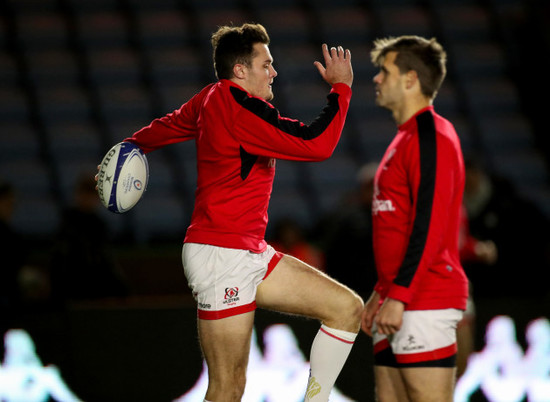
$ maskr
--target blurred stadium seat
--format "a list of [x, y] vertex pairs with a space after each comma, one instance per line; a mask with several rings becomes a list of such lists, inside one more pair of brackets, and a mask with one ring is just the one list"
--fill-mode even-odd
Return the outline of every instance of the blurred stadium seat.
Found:
[[[320, 43], [340, 44], [352, 50], [355, 76], [352, 101], [344, 134], [332, 160], [298, 169], [279, 163], [271, 214], [278, 217], [290, 209], [302, 220], [314, 220], [351, 186], [355, 169], [366, 161], [379, 160], [396, 130], [390, 115], [375, 107], [372, 78], [377, 72], [369, 56], [372, 40], [383, 35], [417, 34], [438, 37], [449, 52], [449, 75], [435, 102], [437, 111], [454, 121], [465, 151], [485, 155], [498, 168], [521, 184], [543, 187], [540, 191], [530, 191], [540, 204], [548, 192], [548, 176], [543, 157], [538, 153], [533, 126], [522, 112], [521, 96], [510, 74], [506, 42], [514, 16], [526, 16], [520, 1], [432, 0], [427, 1], [403, 0], [282, 0], [277, 2], [177, 0], [7, 0], [4, 4], [5, 15], [0, 20], [2, 50], [0, 54], [0, 114], [2, 133], [0, 143], [0, 176], [11, 178], [21, 186], [25, 202], [36, 205], [42, 194], [46, 204], [35, 213], [46, 213], [68, 201], [69, 179], [67, 170], [95, 166], [107, 148], [148, 124], [152, 118], [176, 109], [213, 78], [209, 37], [219, 24], [259, 22], [266, 26], [271, 37], [271, 49], [279, 75], [275, 81], [275, 105], [286, 115], [310, 122], [324, 105], [328, 88], [317, 73], [312, 61], [322, 59]], [[194, 145], [182, 144], [153, 157], [151, 192], [145, 204], [176, 214], [178, 223], [188, 219], [196, 179]], [[168, 233], [180, 235], [172, 221], [139, 216], [144, 223], [142, 239], [159, 237], [164, 224]], [[26, 231], [42, 231], [52, 227], [57, 215], [51, 212], [38, 229], [20, 215], [16, 221]], [[321, 193], [325, 193], [313, 209], [310, 200]], [[303, 186], [308, 176], [312, 182]]]
[[434, 22], [430, 17], [425, 8], [415, 4], [397, 5], [391, 3], [381, 2], [377, 8], [377, 11], [383, 37], [384, 36], [417, 35], [429, 38], [434, 36], [435, 32], [433, 27]]

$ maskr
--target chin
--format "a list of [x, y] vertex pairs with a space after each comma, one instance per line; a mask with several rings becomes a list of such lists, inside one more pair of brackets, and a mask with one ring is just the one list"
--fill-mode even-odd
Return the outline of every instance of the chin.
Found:
[[384, 107], [383, 101], [378, 98], [376, 98], [375, 101], [376, 106], [383, 107]]

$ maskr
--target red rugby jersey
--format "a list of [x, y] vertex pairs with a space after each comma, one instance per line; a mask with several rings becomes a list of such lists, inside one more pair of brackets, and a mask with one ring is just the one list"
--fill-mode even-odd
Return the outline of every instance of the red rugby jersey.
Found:
[[432, 106], [421, 110], [398, 128], [398, 132], [385, 153], [376, 173], [373, 203], [373, 241], [378, 278], [375, 289], [383, 298], [388, 297], [405, 302], [407, 310], [418, 310], [452, 308], [465, 309], [468, 292], [468, 283], [459, 258], [458, 241], [462, 200], [465, 177], [462, 152], [459, 139], [451, 123], [435, 113]]
[[192, 139], [196, 140], [198, 176], [194, 210], [184, 241], [261, 252], [267, 247], [264, 238], [268, 218], [267, 212], [275, 171], [275, 159], [282, 159], [300, 161], [320, 161], [330, 157], [341, 135], [351, 97], [351, 88], [344, 84], [335, 84], [327, 97], [327, 103], [317, 118], [310, 125], [282, 116], [270, 103], [251, 95], [232, 81], [223, 79], [207, 86], [179, 109], [161, 118], [155, 120], [126, 140], [135, 143], [146, 153], [167, 145]]

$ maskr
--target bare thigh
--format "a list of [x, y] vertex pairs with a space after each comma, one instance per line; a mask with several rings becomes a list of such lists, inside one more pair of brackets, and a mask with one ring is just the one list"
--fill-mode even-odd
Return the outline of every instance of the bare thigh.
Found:
[[418, 368], [404, 368], [400, 370], [405, 383], [410, 400], [414, 402], [452, 402], [456, 372], [456, 368], [430, 367], [422, 367]]
[[393, 367], [381, 366], [374, 366], [375, 382], [376, 400], [380, 402], [408, 402], [410, 401], [408, 397], [406, 388], [399, 369]]
[[381, 366], [375, 366], [375, 382], [376, 386], [377, 400], [381, 402], [453, 402], [454, 379], [455, 373], [455, 368], [429, 368], [425, 367], [415, 368], [404, 368], [400, 369], [391, 367]]
[[273, 271], [259, 286], [257, 292], [256, 302], [259, 307], [286, 313], [295, 314], [317, 319], [330, 327], [355, 332], [359, 330], [361, 312], [363, 305], [362, 299], [353, 291], [314, 268], [293, 257], [285, 255]]
[[213, 400], [225, 400], [230, 401], [239, 400], [244, 389], [254, 317], [254, 312], [242, 314], [217, 320], [198, 320], [198, 329], [201, 346], [208, 367], [209, 383], [207, 396]]

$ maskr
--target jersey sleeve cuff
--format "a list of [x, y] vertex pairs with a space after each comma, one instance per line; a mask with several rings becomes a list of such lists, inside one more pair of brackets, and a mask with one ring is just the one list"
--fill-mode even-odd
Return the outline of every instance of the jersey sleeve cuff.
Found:
[[351, 97], [352, 92], [351, 87], [346, 84], [342, 83], [337, 83], [333, 84], [331, 92], [335, 92], [350, 99]]
[[390, 289], [387, 296], [388, 297], [393, 299], [398, 300], [406, 304], [410, 303], [412, 299], [412, 292], [407, 288], [397, 285], [393, 284]]

